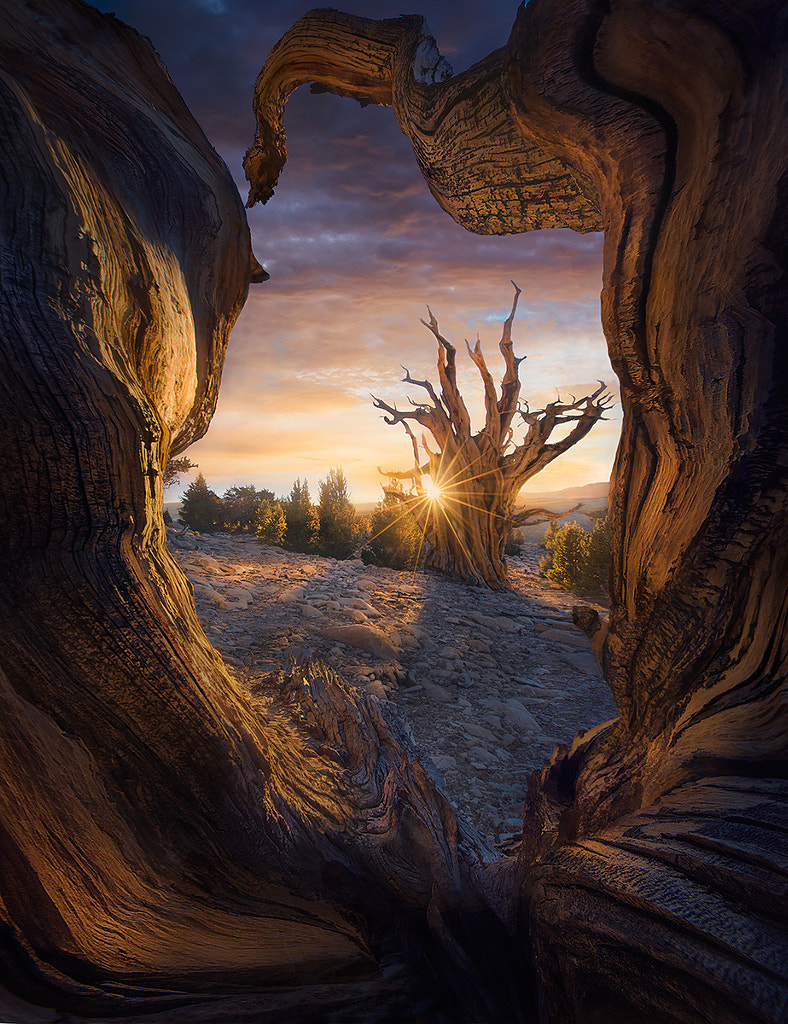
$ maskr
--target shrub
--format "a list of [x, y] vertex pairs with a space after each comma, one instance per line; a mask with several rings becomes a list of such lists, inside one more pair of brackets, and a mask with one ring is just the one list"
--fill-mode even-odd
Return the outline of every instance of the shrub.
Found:
[[551, 524], [542, 543], [549, 553], [539, 564], [545, 578], [558, 583], [570, 590], [582, 592], [596, 592], [602, 589], [607, 589], [610, 560], [610, 550], [608, 520], [604, 517], [596, 521], [590, 534], [573, 521], [559, 527], [556, 522]]
[[320, 524], [318, 508], [311, 502], [308, 483], [305, 479], [303, 485], [298, 477], [293, 485], [290, 495], [282, 504], [285, 513], [287, 526], [286, 539], [287, 546], [295, 550], [307, 552], [313, 550], [318, 546]]
[[255, 522], [255, 531], [259, 539], [265, 543], [281, 547], [285, 543], [287, 528], [287, 519], [281, 502], [264, 499], [258, 507]]
[[504, 551], [505, 555], [513, 556], [517, 556], [521, 553], [521, 548], [524, 538], [522, 530], [518, 528], [514, 528], [508, 535], [506, 539]]
[[609, 523], [607, 515], [595, 521], [592, 533], [589, 538], [586, 574], [586, 582], [588, 590], [609, 590], [609, 576], [611, 559]]
[[319, 545], [322, 553], [338, 558], [345, 558], [352, 553], [358, 538], [358, 528], [355, 509], [349, 498], [347, 481], [342, 468], [330, 469], [326, 479], [319, 482], [319, 501], [318, 505], [319, 525]]
[[223, 518], [225, 528], [232, 532], [252, 532], [255, 528], [257, 512], [262, 501], [273, 501], [274, 496], [273, 492], [266, 490], [258, 490], [252, 485], [232, 486], [222, 496]]
[[199, 532], [214, 532], [223, 528], [223, 505], [222, 500], [216, 493], [209, 489], [202, 473], [189, 486], [183, 496], [181, 503], [180, 518], [193, 530]]
[[369, 527], [371, 535], [362, 553], [363, 560], [397, 569], [414, 569], [418, 563], [419, 555], [422, 545], [422, 533], [415, 518], [408, 509], [407, 504], [387, 495], [375, 508], [369, 518]]

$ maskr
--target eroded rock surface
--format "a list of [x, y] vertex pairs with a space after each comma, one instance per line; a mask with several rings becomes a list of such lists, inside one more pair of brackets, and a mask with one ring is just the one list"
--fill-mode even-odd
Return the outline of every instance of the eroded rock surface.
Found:
[[512, 591], [496, 592], [466, 585], [433, 573], [413, 573], [285, 551], [244, 536], [190, 534], [177, 540], [176, 558], [194, 586], [198, 614], [213, 645], [246, 682], [266, 672], [287, 668], [294, 660], [320, 660], [358, 687], [394, 704], [404, 713], [420, 755], [429, 758], [441, 773], [454, 807], [491, 842], [506, 850], [520, 832], [527, 774], [542, 766], [556, 743], [570, 743], [575, 734], [616, 716], [612, 695], [602, 679], [586, 636], [572, 623], [571, 608], [579, 599], [539, 576], [540, 548], [529, 544], [523, 557], [509, 560]]

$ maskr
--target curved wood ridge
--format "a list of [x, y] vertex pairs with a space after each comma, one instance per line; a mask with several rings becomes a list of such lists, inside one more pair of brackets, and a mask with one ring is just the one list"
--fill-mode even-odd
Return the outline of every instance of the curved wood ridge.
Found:
[[229, 173], [188, 112], [149, 44], [131, 29], [75, 0], [8, 0], [0, 27], [2, 294], [0, 298], [0, 469], [0, 946], [0, 986], [52, 1013], [0, 1001], [20, 1021], [76, 1015], [215, 1021], [395, 1020], [420, 1004], [428, 1020], [496, 1015], [515, 998], [501, 979], [512, 954], [502, 923], [482, 895], [488, 850], [462, 830], [434, 782], [373, 706], [354, 702], [338, 682], [318, 671], [299, 670], [252, 695], [229, 676], [198, 624], [190, 587], [163, 545], [161, 471], [168, 458], [204, 432], [215, 404], [226, 342], [255, 270], [243, 208]]
[[0, 979], [18, 1020], [54, 1020], [62, 1013], [166, 1021], [399, 1021], [418, 1012], [425, 1022], [537, 1019], [533, 964], [551, 1024], [716, 1020], [778, 1024], [788, 1008], [785, 888], [788, 416], [786, 255], [788, 15], [779, 1], [533, 0], [520, 10], [509, 44], [464, 74], [451, 79], [418, 17], [377, 23], [325, 11], [307, 14], [274, 51], [257, 84], [258, 138], [246, 162], [254, 199], [268, 196], [284, 159], [281, 106], [299, 81], [393, 106], [436, 198], [472, 230], [495, 232], [559, 226], [606, 230], [602, 321], [622, 388], [624, 425], [614, 476], [612, 612], [606, 624], [582, 611], [622, 717], [575, 740], [532, 779], [519, 859], [490, 864], [488, 851], [462, 827], [394, 721], [317, 666], [270, 679], [254, 694], [228, 676], [200, 629], [189, 588], [162, 543], [160, 467], [205, 429], [215, 401], [225, 344], [256, 268], [241, 205], [230, 176], [188, 113], [149, 45], [125, 26], [74, 0], [8, 0], [0, 27], [2, 292], [0, 296], [0, 508]]
[[[359, 39], [376, 41], [380, 79], [436, 198], [459, 222], [477, 231], [518, 231], [540, 226], [605, 227], [602, 323], [622, 389], [624, 420], [611, 497], [613, 545], [612, 610], [604, 625], [578, 610], [578, 621], [588, 623], [622, 717], [561, 749], [531, 783], [520, 866], [550, 1021], [780, 1021], [788, 1011], [788, 944], [781, 898], [785, 880], [787, 703], [788, 607], [788, 462], [786, 228], [788, 14], [777, 0], [662, 2], [654, 0], [533, 0], [520, 10], [508, 45], [459, 77], [422, 85], [411, 71], [417, 28], [403, 20], [396, 50], [372, 23], [316, 11], [294, 25], [261, 73], [256, 103], [262, 126], [277, 124], [279, 98], [269, 88], [287, 54], [308, 53], [293, 78], [358, 95], [342, 76]], [[344, 47], [327, 76], [312, 58], [322, 37]], [[251, 165], [252, 201], [276, 173]]]
[[249, 205], [270, 199], [286, 158], [283, 108], [288, 97], [296, 87], [310, 81], [315, 91], [329, 91], [361, 101], [393, 106], [401, 129], [410, 139], [419, 168], [438, 203], [465, 228], [483, 234], [506, 234], [538, 228], [569, 227], [583, 232], [602, 228], [592, 185], [560, 159], [542, 149], [536, 139], [522, 132], [515, 117], [501, 50], [455, 77], [419, 15], [376, 21], [325, 9], [312, 11], [302, 17], [273, 48], [258, 78], [255, 90], [257, 134], [243, 164], [250, 183]]

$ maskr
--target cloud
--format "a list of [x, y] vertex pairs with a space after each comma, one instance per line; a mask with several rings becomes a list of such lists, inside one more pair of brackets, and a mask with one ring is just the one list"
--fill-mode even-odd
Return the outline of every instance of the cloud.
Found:
[[[409, 397], [422, 398], [420, 389], [402, 382], [404, 364], [415, 378], [437, 381], [435, 340], [418, 320], [427, 311], [408, 289], [398, 288], [371, 295], [367, 279], [348, 279], [341, 294], [311, 286], [302, 294], [268, 292], [269, 284], [256, 289], [231, 339], [217, 414], [206, 438], [189, 451], [210, 479], [215, 476], [223, 488], [236, 481], [228, 473], [243, 471], [243, 480], [285, 491], [296, 476], [324, 476], [330, 465], [343, 464], [357, 500], [373, 500], [380, 495], [376, 465], [398, 469], [410, 465], [410, 446], [401, 428], [386, 426], [372, 404], [371, 393], [406, 408]], [[515, 350], [528, 356], [521, 369], [523, 395], [533, 407], [541, 407], [556, 398], [589, 393], [601, 377], [615, 385], [598, 322], [598, 301], [566, 302], [553, 319], [515, 320]], [[511, 289], [493, 281], [475, 281], [441, 297], [441, 330], [458, 344], [458, 379], [476, 427], [482, 425], [483, 407], [478, 375], [464, 352], [462, 337], [473, 337], [478, 328], [490, 371], [499, 380], [502, 364], [497, 348], [502, 318], [508, 314]], [[611, 422], [597, 425], [586, 440], [548, 469], [544, 486], [562, 486], [607, 478], [617, 442], [619, 409], [614, 409]], [[568, 332], [565, 322], [580, 326]]]
[[[248, 212], [255, 251], [272, 280], [254, 288], [231, 338], [216, 415], [207, 436], [188, 452], [215, 488], [251, 481], [284, 492], [298, 475], [317, 481], [332, 465], [343, 464], [357, 500], [371, 500], [380, 495], [376, 464], [397, 468], [410, 464], [410, 448], [401, 430], [384, 425], [368, 394], [403, 403], [415, 390], [400, 383], [404, 363], [414, 376], [436, 379], [434, 339], [419, 322], [429, 304], [460, 351], [459, 381], [474, 418], [482, 415], [478, 375], [464, 355], [463, 339], [479, 335], [493, 375], [498, 378], [500, 325], [511, 307], [513, 278], [523, 290], [514, 331], [515, 351], [528, 356], [522, 367], [523, 393], [535, 407], [599, 378], [614, 381], [600, 327], [601, 236], [550, 230], [506, 237], [474, 236], [455, 224], [434, 202], [391, 110], [358, 104], [329, 94], [312, 95], [305, 86], [294, 94], [286, 109], [288, 158], [273, 200]], [[255, 79], [269, 48], [309, 5], [284, 0], [112, 0], [98, 2], [152, 38], [185, 99], [245, 193], [241, 161], [254, 133], [251, 100]], [[481, 12], [477, 0], [425, 0], [418, 4], [444, 53], [459, 71], [506, 42], [518, 4], [493, 0]], [[553, 464], [533, 487], [540, 489], [607, 478], [617, 441], [618, 412], [610, 423], [597, 425], [585, 441]], [[377, 17], [398, 17], [401, 0], [349, 0], [338, 5], [351, 13]]]

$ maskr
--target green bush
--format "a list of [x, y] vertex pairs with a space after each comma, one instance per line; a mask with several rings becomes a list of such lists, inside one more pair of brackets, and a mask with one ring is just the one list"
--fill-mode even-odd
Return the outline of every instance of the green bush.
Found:
[[224, 517], [222, 500], [216, 493], [209, 489], [202, 473], [188, 487], [181, 501], [180, 519], [196, 532], [214, 532], [222, 529]]
[[524, 538], [522, 530], [518, 528], [511, 530], [506, 539], [504, 551], [505, 555], [514, 556], [520, 555], [522, 545]]
[[222, 503], [224, 528], [231, 532], [252, 532], [255, 528], [257, 512], [262, 501], [273, 501], [274, 493], [268, 490], [258, 490], [252, 485], [245, 486], [232, 486], [226, 491], [221, 499]]
[[319, 500], [318, 504], [319, 526], [319, 549], [323, 554], [338, 558], [346, 558], [353, 552], [358, 540], [358, 527], [355, 508], [349, 498], [348, 485], [342, 468], [330, 469], [326, 479], [319, 481]]
[[265, 543], [276, 546], [283, 546], [285, 542], [287, 529], [287, 519], [281, 502], [264, 499], [258, 507], [255, 522], [255, 531], [259, 539]]
[[589, 540], [586, 573], [586, 580], [589, 590], [609, 590], [609, 576], [611, 559], [609, 523], [607, 515], [596, 520]]
[[387, 495], [376, 507], [370, 515], [369, 522], [370, 538], [361, 554], [364, 560], [371, 563], [399, 569], [414, 569], [418, 563], [420, 551], [423, 555], [422, 544], [422, 532], [414, 516], [407, 508], [407, 504]]
[[544, 577], [574, 591], [591, 593], [608, 588], [608, 578], [610, 562], [610, 547], [608, 521], [606, 516], [597, 520], [590, 534], [573, 521], [559, 527], [556, 522], [552, 523], [545, 536], [543, 543], [549, 554], [539, 563]]
[[305, 552], [313, 551], [318, 547], [320, 523], [318, 509], [311, 501], [307, 479], [301, 482], [299, 477], [294, 483], [289, 497], [282, 502], [287, 524], [286, 545], [294, 550]]

